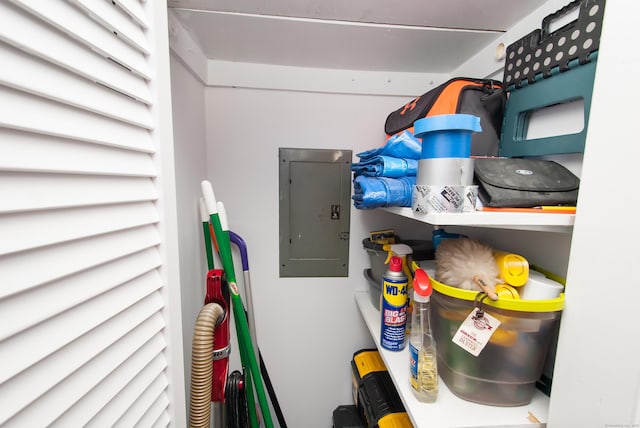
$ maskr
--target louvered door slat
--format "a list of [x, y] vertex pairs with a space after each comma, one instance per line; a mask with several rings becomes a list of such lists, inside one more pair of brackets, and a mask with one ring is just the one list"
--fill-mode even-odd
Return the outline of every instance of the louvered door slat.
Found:
[[163, 402], [163, 400], [165, 409], [169, 401], [165, 401], [164, 391], [166, 388], [161, 379], [158, 379], [147, 388], [138, 399], [135, 406], [129, 406], [125, 414], [112, 426], [115, 428], [131, 428], [136, 427], [147, 411], [151, 410], [158, 401]]
[[69, 3], [60, 1], [56, 2], [49, 1], [45, 2], [38, 0], [20, 0], [20, 5], [51, 25], [68, 34], [80, 43], [84, 43], [96, 52], [121, 64], [135, 73], [147, 79], [150, 78], [149, 64], [138, 53], [133, 47], [123, 41], [105, 28], [97, 28], [94, 21], [76, 7]]
[[37, 18], [6, 2], [0, 2], [0, 39], [22, 50], [27, 54], [35, 55], [61, 67], [65, 68], [88, 80], [100, 83], [148, 104], [152, 102], [146, 81], [115, 62], [111, 61], [94, 51], [88, 49], [77, 41], [66, 36], [58, 30]]
[[153, 427], [154, 428], [164, 428], [168, 427], [171, 421], [171, 420], [169, 416], [166, 412], [161, 415], [161, 417], [156, 422]]
[[129, 176], [152, 177], [156, 175], [155, 168], [151, 159], [147, 153], [134, 151], [113, 147], [39, 134], [36, 134], [0, 127], [0, 170], [11, 171], [53, 172], [89, 173], [104, 175], [124, 175]]
[[[154, 151], [150, 135], [147, 130], [132, 125], [121, 123], [113, 119], [90, 112], [70, 107], [60, 103], [26, 93], [4, 86], [0, 86], [0, 97], [3, 101], [0, 105], [0, 126], [89, 142], [142, 151], [150, 153]], [[36, 121], [32, 120], [34, 116], [40, 119]], [[99, 128], [102, 132], [96, 133]]]
[[169, 404], [169, 400], [166, 394], [166, 381], [162, 382], [158, 380], [156, 385], [151, 385], [147, 391], [150, 397], [157, 393], [158, 395], [156, 399], [144, 413], [134, 426], [137, 428], [142, 428], [153, 427], [158, 420], [166, 411], [166, 409]]
[[161, 376], [167, 365], [167, 361], [161, 354], [153, 356], [161, 347], [156, 350], [148, 350], [147, 347], [157, 342], [149, 341], [134, 354], [119, 366], [104, 380], [95, 386], [85, 397], [82, 405], [76, 405], [72, 407], [52, 423], [51, 427], [66, 428], [73, 425], [84, 426], [102, 410], [106, 405], [110, 405], [122, 395], [127, 394], [125, 390], [131, 388], [134, 392], [134, 399], [158, 377]]
[[50, 246], [36, 250], [8, 255], [0, 258], [0, 275], [3, 279], [3, 286], [0, 290], [0, 298], [31, 289], [87, 269], [95, 268], [124, 256], [129, 256], [141, 251], [158, 245], [160, 241], [154, 227], [148, 226], [128, 231], [119, 232], [84, 240], [74, 241], [63, 246]]
[[87, 176], [51, 174], [0, 173], [0, 192], [6, 195], [9, 199], [3, 202], [0, 212], [10, 213], [31, 210], [53, 209], [133, 202], [151, 201], [157, 199], [157, 192], [151, 180], [147, 178], [127, 177]]
[[[26, 213], [18, 213], [6, 215], [0, 225], [0, 236], [21, 236], [19, 242], [14, 242], [7, 240], [0, 240], [0, 255], [89, 237], [133, 228], [156, 223], [158, 218], [154, 205], [150, 202], [123, 205], [112, 205], [49, 211], [30, 211]], [[32, 233], [35, 229], [39, 233]]]
[[[48, 320], [58, 314], [82, 304], [130, 281], [159, 267], [161, 263], [158, 253], [151, 248], [128, 257], [119, 259], [90, 270], [83, 271], [79, 273], [15, 295], [0, 301], [0, 312], [4, 319], [12, 319], [11, 323], [0, 323], [0, 340], [4, 340], [12, 336]], [[24, 307], [30, 308], [29, 316], [25, 316]], [[62, 300], [59, 296], [66, 296]]]
[[149, 28], [145, 18], [143, 10], [140, 4], [137, 0], [114, 0], [115, 4], [125, 11], [141, 28], [145, 30]]
[[110, 31], [130, 44], [144, 54], [150, 54], [148, 44], [144, 33], [141, 28], [132, 21], [129, 17], [122, 13], [119, 7], [112, 3], [101, 0], [69, 0], [85, 10], [88, 15]]
[[23, 52], [4, 43], [0, 43], [0, 63], [4, 64], [11, 63], [13, 67], [0, 67], [0, 84], [17, 89], [27, 91], [35, 95], [79, 108], [148, 129], [152, 128], [152, 120], [146, 105], [139, 102], [135, 102], [130, 98], [101, 85], [83, 79], [79, 79], [67, 70], [52, 65], [36, 57], [24, 55]]

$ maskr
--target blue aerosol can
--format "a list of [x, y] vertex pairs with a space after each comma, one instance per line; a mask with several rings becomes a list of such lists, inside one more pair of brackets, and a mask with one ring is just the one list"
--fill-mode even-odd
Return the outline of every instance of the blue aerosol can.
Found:
[[389, 267], [383, 277], [382, 292], [381, 317], [381, 346], [385, 349], [392, 351], [400, 351], [404, 349], [405, 341], [407, 314], [407, 292], [408, 280], [402, 269], [402, 261], [400, 257], [396, 256], [392, 256], [389, 263]]

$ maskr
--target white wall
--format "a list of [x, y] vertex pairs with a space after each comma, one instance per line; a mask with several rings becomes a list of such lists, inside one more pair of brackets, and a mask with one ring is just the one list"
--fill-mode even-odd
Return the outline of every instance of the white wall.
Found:
[[392, 97], [210, 87], [206, 89], [207, 164], [209, 173], [217, 198], [225, 203], [230, 229], [242, 236], [247, 243], [258, 343], [289, 427], [325, 428], [331, 426], [332, 411], [339, 405], [352, 403], [350, 362], [355, 351], [374, 345], [356, 307], [353, 295], [354, 290], [368, 287], [362, 271], [370, 263], [361, 243], [371, 230], [397, 225], [401, 233], [408, 225], [396, 216], [378, 212], [351, 210], [351, 232], [349, 278], [279, 278], [278, 181], [278, 147], [350, 149], [355, 153], [382, 145], [384, 141], [383, 125], [387, 115], [410, 99], [403, 97]]
[[175, 152], [177, 213], [178, 218], [180, 262], [180, 273], [182, 300], [182, 326], [185, 369], [186, 401], [188, 407], [189, 387], [190, 383], [191, 345], [195, 320], [203, 305], [206, 269], [206, 259], [203, 255], [204, 251], [201, 222], [198, 205], [200, 196], [200, 182], [206, 175], [206, 149], [204, 105], [204, 87], [172, 53], [171, 59], [173, 118]]

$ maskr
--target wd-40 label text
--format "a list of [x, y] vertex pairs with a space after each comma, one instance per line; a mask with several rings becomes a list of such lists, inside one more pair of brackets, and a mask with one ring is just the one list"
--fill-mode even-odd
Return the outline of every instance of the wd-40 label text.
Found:
[[406, 322], [406, 307], [399, 310], [385, 309], [383, 314], [384, 318], [384, 322], [386, 325], [395, 326], [404, 325]]
[[391, 305], [398, 307], [400, 307], [406, 304], [407, 298], [407, 282], [396, 283], [387, 281], [384, 281], [383, 287], [383, 291], [384, 299]]

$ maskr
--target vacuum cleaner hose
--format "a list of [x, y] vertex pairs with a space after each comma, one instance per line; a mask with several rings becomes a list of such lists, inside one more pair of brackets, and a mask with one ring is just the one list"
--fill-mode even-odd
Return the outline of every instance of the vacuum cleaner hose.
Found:
[[224, 310], [219, 304], [209, 303], [202, 308], [197, 318], [193, 336], [192, 347], [189, 423], [189, 428], [209, 428], [211, 416], [212, 377], [213, 363], [213, 348], [214, 330], [217, 324], [224, 319]]

